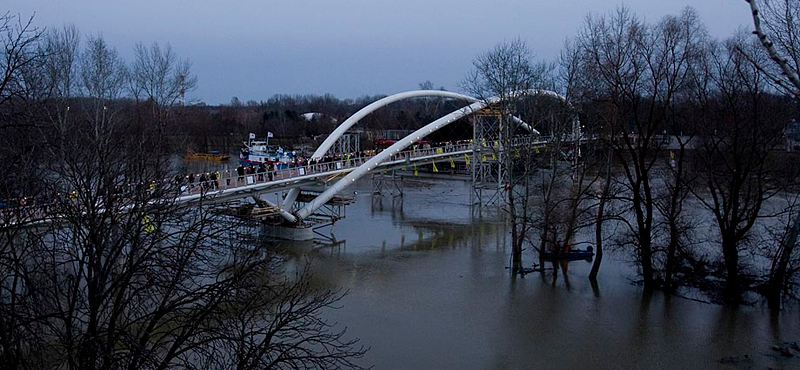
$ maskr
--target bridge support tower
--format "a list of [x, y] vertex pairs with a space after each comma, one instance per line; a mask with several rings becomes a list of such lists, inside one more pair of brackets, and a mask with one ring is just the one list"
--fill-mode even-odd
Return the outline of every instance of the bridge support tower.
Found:
[[472, 116], [473, 130], [473, 149], [471, 161], [471, 166], [473, 185], [472, 199], [473, 203], [486, 206], [491, 205], [501, 205], [508, 168], [508, 154], [504, 147], [505, 143], [512, 134], [509, 129], [510, 116], [496, 109], [485, 108]]

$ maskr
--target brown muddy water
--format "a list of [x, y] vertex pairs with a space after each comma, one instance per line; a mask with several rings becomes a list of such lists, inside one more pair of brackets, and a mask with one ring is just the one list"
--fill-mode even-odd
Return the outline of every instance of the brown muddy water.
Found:
[[[606, 255], [596, 287], [587, 278], [591, 264], [585, 261], [570, 262], [566, 271], [527, 274], [524, 278], [511, 278], [507, 269], [510, 251], [508, 233], [494, 210], [488, 209], [478, 215], [470, 205], [470, 183], [438, 180], [412, 180], [405, 185], [405, 197], [371, 196], [371, 182], [363, 181], [347, 190], [357, 201], [347, 209], [347, 217], [332, 229], [339, 243], [321, 240], [314, 243], [282, 243], [312, 256], [316, 277], [349, 292], [338, 309], [324, 314], [371, 349], [358, 363], [378, 369], [800, 369], [800, 352], [794, 351], [795, 358], [782, 357], [772, 346], [800, 340], [800, 311], [794, 305], [781, 314], [771, 314], [765, 305], [727, 307], [655, 292], [647, 295], [635, 283], [636, 271], [623, 254]], [[524, 258], [526, 265], [533, 263], [534, 253], [526, 250]]]

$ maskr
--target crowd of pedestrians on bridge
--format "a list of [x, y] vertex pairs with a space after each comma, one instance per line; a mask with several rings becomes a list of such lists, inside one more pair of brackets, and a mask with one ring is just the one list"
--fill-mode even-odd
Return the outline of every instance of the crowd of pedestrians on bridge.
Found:
[[282, 179], [286, 178], [285, 171], [303, 167], [313, 172], [322, 172], [343, 168], [332, 165], [337, 162], [347, 162], [353, 159], [365, 158], [372, 153], [361, 151], [336, 155], [326, 155], [321, 157], [305, 159], [301, 157], [295, 158], [289, 163], [281, 163], [282, 169], [275, 163], [260, 163], [256, 165], [240, 165], [234, 169], [217, 170], [212, 172], [182, 174], [176, 175], [175, 182], [180, 194], [193, 193], [199, 190], [206, 191], [231, 188], [256, 182], [260, 183], [274, 181], [278, 176]]
[[[287, 168], [279, 168], [275, 163], [261, 163], [257, 165], [240, 165], [234, 169], [216, 170], [211, 172], [180, 174], [176, 175], [172, 184], [156, 181], [134, 184], [127, 186], [127, 190], [121, 187], [114, 190], [114, 194], [122, 196], [127, 192], [131, 191], [152, 193], [164, 185], [172, 185], [178, 195], [183, 195], [222, 189], [226, 189], [254, 183], [261, 183], [285, 179], [301, 175], [338, 170], [362, 163], [365, 159], [378, 153], [385, 148], [380, 148], [376, 150], [370, 150], [308, 158], [296, 157], [292, 162], [284, 164]], [[5, 211], [12, 209], [29, 208], [41, 208], [46, 204], [51, 204], [56, 202], [35, 202], [33, 197], [22, 197], [12, 200], [0, 201], [0, 210]], [[436, 147], [440, 146], [445, 148], [469, 142], [472, 140], [461, 140], [436, 143]], [[413, 150], [422, 149], [431, 149], [431, 145], [427, 142], [422, 145], [413, 145], [407, 149]], [[66, 194], [71, 199], [77, 198], [77, 189]]]

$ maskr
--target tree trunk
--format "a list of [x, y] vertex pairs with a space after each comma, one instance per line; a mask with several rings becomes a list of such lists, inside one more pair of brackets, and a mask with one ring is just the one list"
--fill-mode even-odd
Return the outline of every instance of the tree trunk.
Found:
[[518, 234], [519, 232], [517, 223], [515, 205], [514, 201], [513, 190], [509, 188], [508, 193], [508, 197], [509, 211], [512, 224], [512, 274], [522, 273], [522, 246], [521, 239]]
[[602, 190], [602, 194], [599, 200], [596, 222], [595, 236], [596, 238], [595, 253], [595, 257], [589, 276], [589, 280], [596, 280], [603, 257], [602, 239], [602, 228], [604, 220], [604, 208], [610, 191], [612, 171], [613, 155], [613, 151], [609, 147], [608, 160], [606, 171], [606, 178], [604, 186]]
[[678, 160], [675, 164], [675, 181], [673, 185], [673, 189], [670, 195], [670, 202], [668, 211], [669, 233], [669, 240], [665, 270], [665, 289], [669, 290], [673, 290], [673, 277], [675, 272], [677, 253], [680, 241], [680, 233], [679, 224], [682, 207], [681, 198], [683, 194], [683, 185], [682, 181], [684, 158], [684, 145], [681, 141], [681, 146], [678, 156]]
[[665, 275], [664, 288], [668, 291], [672, 289], [672, 283], [675, 266], [675, 262], [677, 249], [678, 238], [678, 234], [676, 226], [673, 221], [671, 222], [669, 231], [670, 235], [670, 240], [668, 245], [667, 254], [666, 264], [665, 269]]
[[596, 220], [596, 224], [595, 235], [596, 239], [595, 252], [595, 257], [589, 276], [589, 280], [596, 280], [599, 269], [602, 262], [603, 255], [602, 240], [602, 231], [604, 208], [606, 200], [605, 195], [599, 200], [598, 212]]
[[733, 236], [723, 235], [722, 242], [723, 256], [727, 275], [726, 282], [726, 286], [724, 290], [725, 298], [730, 301], [737, 301], [740, 297], [739, 266], [739, 258], [737, 245]]
[[[640, 252], [643, 278], [644, 289], [649, 289], [653, 288], [654, 281], [653, 276], [652, 257], [651, 242], [650, 238], [645, 237], [642, 241], [640, 246], [641, 250]], [[649, 230], [646, 231], [649, 233]]]
[[640, 260], [643, 278], [643, 284], [645, 289], [649, 289], [653, 288], [652, 246], [652, 240], [651, 229], [648, 217], [652, 217], [649, 207], [639, 193], [640, 189], [643, 185], [637, 184], [633, 189], [633, 208], [636, 214], [638, 230], [639, 234], [638, 239], [638, 256]]
[[795, 219], [775, 258], [774, 267], [768, 282], [768, 289], [767, 296], [769, 308], [776, 310], [780, 309], [781, 298], [786, 280], [786, 272], [789, 263], [800, 232], [800, 214]]

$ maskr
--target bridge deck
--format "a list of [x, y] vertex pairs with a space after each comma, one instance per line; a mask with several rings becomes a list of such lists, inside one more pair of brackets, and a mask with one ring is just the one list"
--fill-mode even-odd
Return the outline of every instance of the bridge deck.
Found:
[[[364, 156], [323, 163], [318, 163], [266, 172], [238, 175], [235, 170], [226, 170], [221, 173], [221, 180], [200, 182], [185, 185], [182, 192], [177, 198], [177, 202], [190, 202], [206, 197], [210, 197], [221, 200], [257, 192], [283, 190], [319, 182], [328, 183], [351, 171], [368, 161], [372, 156]], [[425, 163], [472, 154], [475, 148], [473, 142], [436, 147], [404, 151], [392, 156], [389, 160], [380, 164], [374, 171], [382, 171]], [[525, 145], [531, 142], [526, 138], [519, 138], [513, 142], [515, 146]], [[489, 142], [489, 146], [481, 147], [487, 154], [498, 148]], [[547, 141], [535, 141], [533, 145], [543, 146]]]
[[[164, 183], [169, 183], [179, 190], [175, 194], [175, 201], [179, 203], [207, 200], [218, 201], [228, 200], [266, 191], [277, 191], [319, 183], [327, 184], [337, 180], [344, 175], [367, 162], [372, 156], [364, 156], [323, 163], [317, 163], [266, 172], [245, 174], [240, 176], [235, 169], [219, 171], [221, 177], [217, 180], [191, 183], [187, 181], [164, 180]], [[460, 158], [471, 155], [476, 148], [472, 142], [421, 149], [408, 150], [397, 153], [370, 171], [384, 171], [405, 168], [410, 170], [413, 166], [438, 161]], [[5, 209], [1, 211], [6, 214], [16, 212], [20, 214], [10, 221], [4, 222], [5, 225], [15, 224], [19, 222], [46, 222], [54, 212], [52, 204], [33, 204], [15, 209]], [[536, 146], [546, 146], [546, 140], [531, 141], [528, 137], [516, 139], [513, 145], [516, 146], [532, 144]], [[486, 154], [499, 149], [496, 143], [484, 143], [478, 147]], [[264, 209], [264, 213], [274, 213], [277, 208]], [[477, 157], [471, 160], [482, 160]]]

